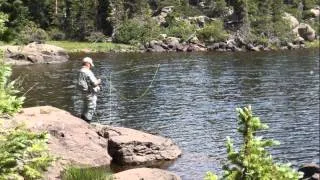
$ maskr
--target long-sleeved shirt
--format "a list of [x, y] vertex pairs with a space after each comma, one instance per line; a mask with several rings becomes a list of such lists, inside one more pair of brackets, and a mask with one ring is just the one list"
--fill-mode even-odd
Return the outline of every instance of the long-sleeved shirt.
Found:
[[98, 88], [96, 88], [98, 83], [98, 80], [90, 69], [85, 67], [82, 67], [79, 72], [78, 80], [78, 84], [80, 89], [81, 90], [86, 93], [96, 93]]

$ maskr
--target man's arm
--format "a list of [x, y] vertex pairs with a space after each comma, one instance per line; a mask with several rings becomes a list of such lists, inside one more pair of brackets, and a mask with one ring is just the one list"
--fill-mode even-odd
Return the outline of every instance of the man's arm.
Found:
[[91, 71], [89, 74], [89, 78], [92, 85], [95, 87], [101, 84], [101, 79], [97, 79]]

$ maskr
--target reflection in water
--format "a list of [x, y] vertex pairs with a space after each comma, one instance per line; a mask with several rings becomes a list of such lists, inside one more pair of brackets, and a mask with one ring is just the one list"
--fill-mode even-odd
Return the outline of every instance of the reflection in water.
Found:
[[[225, 143], [226, 135], [234, 139], [237, 145], [241, 142], [236, 130], [236, 119], [235, 108], [248, 104], [252, 105], [255, 113], [272, 128], [260, 133], [265, 137], [272, 138], [282, 141], [281, 145], [272, 149], [272, 154], [276, 159], [284, 162], [289, 161], [297, 166], [303, 163], [319, 161], [319, 63], [318, 52], [310, 50], [292, 52], [288, 51], [272, 53], [237, 53], [169, 54], [120, 54], [96, 55], [96, 63], [95, 74], [105, 81], [98, 100], [97, 119], [104, 123], [133, 128], [162, 135], [173, 139], [183, 149], [183, 156], [168, 168], [180, 175], [185, 179], [201, 179], [207, 170], [219, 172], [226, 156]], [[64, 64], [56, 65], [42, 65], [18, 67], [13, 68], [15, 76], [21, 75], [25, 77], [23, 86], [26, 90], [36, 82], [40, 83], [27, 96], [26, 106], [45, 105], [52, 105], [70, 111], [75, 114], [80, 114], [80, 97], [74, 86], [78, 70], [81, 64], [78, 57], [74, 56], [74, 60]], [[141, 94], [150, 83], [156, 68], [143, 68], [138, 71], [128, 71], [124, 73], [115, 73], [135, 67], [151, 67], [160, 63], [161, 67], [152, 88], [144, 98], [134, 101], [125, 101], [121, 96], [132, 98]], [[109, 77], [112, 72], [112, 84], [118, 89], [109, 94], [109, 85], [106, 81]]]

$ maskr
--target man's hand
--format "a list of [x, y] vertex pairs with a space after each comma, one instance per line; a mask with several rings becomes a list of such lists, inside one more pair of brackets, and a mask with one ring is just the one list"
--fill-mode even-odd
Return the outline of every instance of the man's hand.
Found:
[[97, 79], [96, 85], [100, 85], [101, 83], [101, 79]]
[[93, 88], [94, 92], [96, 93], [100, 91], [101, 90], [99, 86], [95, 86], [97, 87]]

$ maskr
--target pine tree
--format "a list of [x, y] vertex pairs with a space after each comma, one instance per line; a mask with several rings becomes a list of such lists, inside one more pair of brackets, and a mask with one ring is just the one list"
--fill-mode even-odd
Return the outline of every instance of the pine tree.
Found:
[[80, 40], [84, 40], [86, 36], [87, 36], [92, 32], [95, 30], [95, 24], [96, 20], [95, 16], [96, 12], [96, 4], [91, 1], [93, 0], [73, 0], [70, 7], [71, 11], [70, 12], [70, 22], [72, 30], [70, 33], [70, 38]]
[[[231, 139], [227, 137], [227, 154], [228, 161], [223, 168], [225, 172], [223, 178], [229, 180], [265, 180], [284, 179], [297, 180], [303, 176], [296, 171], [290, 168], [290, 164], [284, 164], [284, 165], [273, 162], [272, 157], [265, 148], [275, 145], [279, 144], [279, 142], [272, 140], [264, 139], [261, 137], [257, 137], [256, 135], [259, 130], [267, 129], [269, 127], [265, 124], [261, 123], [260, 118], [253, 115], [251, 108], [251, 106], [241, 108], [237, 108], [238, 118], [238, 132], [242, 135], [243, 143], [239, 151], [236, 151], [233, 144]], [[219, 179], [215, 175], [211, 173], [207, 173], [206, 179], [210, 180], [214, 180]]]
[[256, 25], [255, 29], [258, 34], [258, 36], [261, 36], [270, 37], [270, 36], [272, 29], [272, 16], [271, 1], [273, 0], [258, 0], [257, 10], [257, 18]]

